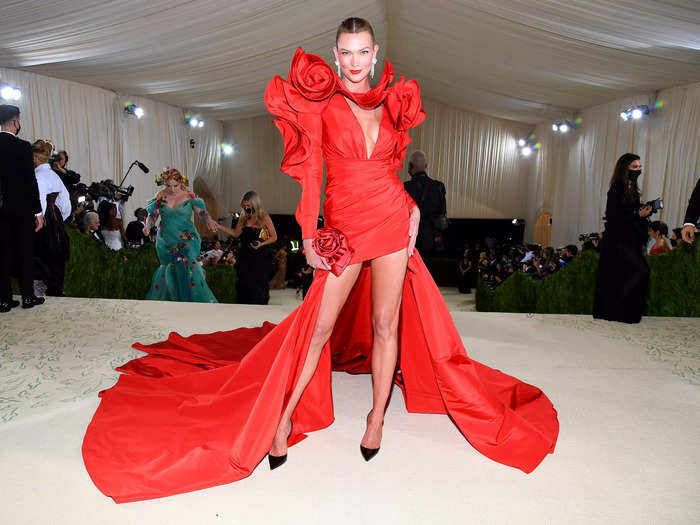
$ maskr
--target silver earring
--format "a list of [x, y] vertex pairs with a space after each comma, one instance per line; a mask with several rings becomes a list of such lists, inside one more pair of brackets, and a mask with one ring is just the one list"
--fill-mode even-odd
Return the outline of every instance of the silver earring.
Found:
[[372, 64], [370, 74], [371, 78], [373, 78], [375, 73], [375, 65], [377, 62], [377, 60], [375, 56], [372, 60]]
[[342, 77], [342, 73], [340, 65], [338, 60], [336, 60], [335, 63], [339, 77], [343, 78]]

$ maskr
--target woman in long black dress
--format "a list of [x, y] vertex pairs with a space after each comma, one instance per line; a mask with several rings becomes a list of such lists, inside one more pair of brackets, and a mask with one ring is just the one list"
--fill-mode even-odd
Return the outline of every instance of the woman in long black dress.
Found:
[[648, 217], [651, 212], [651, 207], [647, 205], [641, 206], [639, 189], [637, 180], [641, 173], [641, 166], [640, 156], [627, 152], [618, 159], [607, 196], [605, 216], [605, 229], [602, 241], [599, 265], [598, 281], [593, 314], [595, 318], [628, 323], [636, 323], [640, 322], [644, 308], [649, 279], [649, 268], [644, 256], [644, 250], [648, 234]]
[[269, 304], [269, 282], [271, 275], [272, 260], [267, 250], [262, 247], [275, 243], [277, 239], [275, 227], [269, 215], [264, 211], [259, 195], [252, 190], [243, 195], [241, 203], [242, 210], [236, 228], [232, 229], [219, 225], [216, 230], [221, 230], [241, 240], [237, 258], [236, 268], [238, 273], [237, 302], [241, 304]]

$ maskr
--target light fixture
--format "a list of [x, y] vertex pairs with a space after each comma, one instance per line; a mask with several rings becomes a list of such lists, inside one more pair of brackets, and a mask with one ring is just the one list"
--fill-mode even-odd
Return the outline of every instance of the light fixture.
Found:
[[[642, 105], [634, 107], [630, 107], [620, 113], [620, 116], [623, 121], [635, 120], [639, 120], [644, 116], [649, 114], [650, 110], [649, 106], [645, 104], [646, 105]], [[663, 100], [653, 105], [651, 109], [657, 109], [663, 106]]]
[[0, 97], [7, 101], [17, 101], [21, 98], [22, 94], [20, 90], [9, 85], [5, 84], [0, 89]]
[[200, 128], [204, 127], [204, 121], [200, 118], [187, 114], [185, 116], [185, 123], [192, 127], [193, 128]]
[[221, 146], [221, 151], [226, 155], [230, 155], [233, 153], [234, 149], [232, 145], [226, 143], [222, 143]]
[[573, 123], [567, 120], [555, 123], [552, 126], [553, 132], [566, 133], [573, 128], [575, 124], [582, 122], [579, 118]]
[[517, 141], [518, 146], [520, 150], [521, 155], [528, 157], [535, 151], [539, 150], [541, 148], [541, 144], [538, 142], [536, 142], [536, 137], [534, 133], [532, 133], [526, 138], [522, 138]]
[[125, 105], [124, 110], [127, 115], [132, 115], [139, 119], [143, 117], [145, 113], [142, 108], [128, 101]]

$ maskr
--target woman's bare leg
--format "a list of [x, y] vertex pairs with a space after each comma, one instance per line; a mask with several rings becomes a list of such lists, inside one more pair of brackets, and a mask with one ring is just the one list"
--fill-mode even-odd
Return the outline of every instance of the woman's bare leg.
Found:
[[327, 278], [316, 322], [305, 362], [298, 381], [291, 395], [287, 406], [283, 413], [270, 449], [270, 455], [279, 456], [286, 454], [287, 448], [287, 441], [291, 428], [291, 416], [299, 401], [305, 389], [315, 372], [324, 346], [330, 337], [339, 314], [360, 272], [362, 264], [358, 263], [346, 267], [340, 276], [329, 274]]
[[372, 352], [373, 407], [367, 419], [367, 427], [361, 443], [364, 447], [372, 449], [380, 447], [383, 421], [388, 399], [391, 391], [396, 367], [398, 350], [398, 328], [400, 307], [408, 258], [406, 250], [373, 259], [371, 263], [372, 286], [373, 326], [374, 334]]

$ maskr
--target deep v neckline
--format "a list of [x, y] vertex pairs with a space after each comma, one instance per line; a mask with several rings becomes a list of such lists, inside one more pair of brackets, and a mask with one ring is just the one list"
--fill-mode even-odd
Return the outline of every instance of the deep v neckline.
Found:
[[347, 97], [343, 96], [344, 102], [348, 110], [351, 114], [353, 119], [354, 120], [362, 138], [364, 152], [367, 160], [371, 159], [376, 149], [380, 139], [382, 130], [382, 126], [384, 118], [385, 110], [383, 104], [380, 104], [381, 108], [381, 114], [379, 122], [379, 127], [377, 135], [372, 151], [368, 154], [367, 147], [367, 139], [365, 135], [364, 131], [358, 119], [350, 105]]

